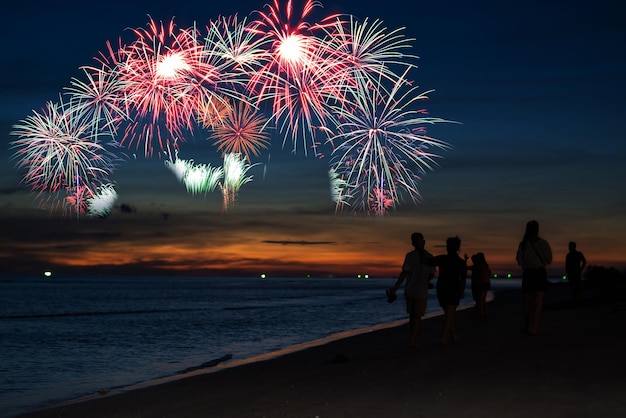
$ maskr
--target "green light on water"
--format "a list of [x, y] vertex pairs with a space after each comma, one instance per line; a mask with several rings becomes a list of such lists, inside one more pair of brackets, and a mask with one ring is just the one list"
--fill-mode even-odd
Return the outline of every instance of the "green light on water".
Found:
[[45, 271], [44, 274], [45, 277], [50, 277], [52, 276], [52, 272], [50, 271]]
[[265, 279], [266, 278], [266, 274], [264, 273], [263, 272], [260, 276], [261, 279]]
[[511, 278], [513, 276], [510, 274], [511, 273], [507, 274], [507, 278]]

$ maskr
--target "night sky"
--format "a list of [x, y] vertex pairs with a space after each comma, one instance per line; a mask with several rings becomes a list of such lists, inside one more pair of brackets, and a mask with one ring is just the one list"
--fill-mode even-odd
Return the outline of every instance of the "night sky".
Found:
[[[548, 240], [554, 252], [553, 275], [563, 274], [568, 241], [575, 240], [590, 264], [626, 268], [626, 150], [623, 124], [626, 112], [626, 5], [621, 1], [437, 1], [429, 2], [336, 0], [324, 2], [318, 14], [345, 13], [361, 18], [382, 19], [390, 30], [404, 27], [406, 37], [415, 38], [413, 53], [420, 57], [413, 78], [423, 91], [433, 90], [425, 106], [431, 115], [458, 122], [434, 125], [428, 134], [452, 144], [451, 150], [441, 152], [440, 166], [422, 179], [420, 205], [407, 202], [382, 218], [349, 212], [337, 214], [330, 196], [327, 161], [293, 154], [278, 135], [250, 172], [255, 180], [243, 186], [234, 210], [222, 214], [220, 194], [190, 195], [158, 158], [131, 157], [112, 175], [119, 197], [113, 213], [104, 219], [86, 217], [79, 220], [40, 207], [32, 193], [21, 184], [9, 144], [15, 137], [10, 134], [13, 125], [58, 96], [83, 65], [89, 65], [108, 40], [128, 35], [127, 28], [145, 27], [149, 19], [168, 21], [173, 17], [181, 28], [238, 12], [243, 17], [265, 3], [234, 0], [225, 4], [150, 1], [50, 2], [38, 1], [3, 4], [0, 94], [0, 131], [5, 144], [0, 149], [0, 274], [40, 274], [47, 269], [59, 274], [119, 274], [230, 275], [266, 273], [270, 275], [397, 275], [414, 231], [422, 231], [432, 254], [442, 253], [446, 237], [458, 235], [462, 240], [461, 254], [482, 251], [495, 272], [519, 274], [514, 255], [528, 220], [537, 219], [541, 236]], [[188, 139], [181, 147], [181, 157], [209, 163], [219, 155], [203, 136]]]

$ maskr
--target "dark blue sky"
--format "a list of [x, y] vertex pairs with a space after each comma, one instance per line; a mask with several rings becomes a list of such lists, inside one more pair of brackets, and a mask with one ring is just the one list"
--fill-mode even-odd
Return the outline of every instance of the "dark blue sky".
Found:
[[[97, 263], [104, 272], [119, 260], [127, 273], [186, 265], [186, 271], [206, 271], [207, 265], [237, 269], [258, 268], [327, 271], [350, 270], [397, 271], [413, 230], [424, 231], [431, 250], [436, 253], [447, 236], [460, 235], [466, 253], [483, 251], [496, 267], [511, 270], [516, 246], [527, 220], [538, 219], [542, 235], [551, 242], [555, 255], [554, 272], [561, 271], [568, 240], [576, 240], [593, 264], [626, 266], [626, 171], [623, 120], [626, 115], [626, 6], [621, 1], [460, 1], [414, 2], [326, 1], [320, 15], [338, 12], [383, 20], [390, 29], [405, 27], [405, 34], [415, 39], [413, 52], [420, 57], [414, 79], [423, 90], [434, 90], [426, 106], [432, 115], [460, 122], [432, 127], [429, 134], [449, 142], [454, 148], [444, 153], [439, 168], [425, 177], [421, 189], [423, 205], [406, 204], [383, 220], [335, 214], [329, 198], [325, 162], [288, 155], [290, 150], [273, 149], [265, 175], [257, 170], [254, 182], [243, 188], [236, 213], [221, 215], [218, 200], [188, 196], [158, 161], [127, 163], [115, 174], [121, 201], [138, 209], [133, 215], [114, 214], [108, 219], [74, 221], [38, 210], [28, 191], [20, 187], [8, 147], [12, 125], [44, 105], [46, 100], [54, 100], [82, 65], [89, 64], [107, 40], [128, 35], [124, 28], [146, 26], [147, 16], [166, 21], [172, 17], [182, 27], [238, 12], [242, 15], [263, 7], [264, 2], [234, 1], [224, 4], [146, 1], [86, 3], [82, 2], [14, 2], [3, 7], [0, 95], [0, 127], [6, 146], [0, 148], [0, 220], [4, 234], [0, 255], [5, 272], [18, 271], [24, 257], [33, 260], [32, 265], [54, 265], [66, 250], [90, 248], [89, 252], [72, 252], [73, 265], [100, 255]], [[280, 246], [266, 241], [320, 242], [332, 244]], [[181, 148], [192, 156], [206, 145], [199, 140]], [[137, 258], [129, 261], [115, 250], [127, 252], [128, 244], [137, 250]], [[177, 254], [186, 261], [180, 264], [167, 254]], [[55, 247], [55, 263], [45, 251]], [[171, 213], [167, 223], [158, 215]], [[150, 242], [161, 250], [150, 251]]]

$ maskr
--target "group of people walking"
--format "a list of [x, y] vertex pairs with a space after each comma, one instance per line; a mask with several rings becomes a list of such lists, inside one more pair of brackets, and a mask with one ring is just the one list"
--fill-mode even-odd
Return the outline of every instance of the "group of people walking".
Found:
[[[411, 240], [414, 250], [406, 254], [401, 271], [394, 285], [388, 292], [391, 300], [395, 300], [397, 291], [405, 281], [405, 300], [410, 326], [410, 346], [419, 347], [419, 333], [420, 321], [426, 310], [429, 284], [438, 269], [436, 289], [437, 299], [444, 312], [444, 318], [440, 344], [444, 345], [458, 340], [456, 329], [456, 310], [465, 291], [468, 272], [471, 272], [471, 285], [472, 295], [475, 302], [475, 318], [486, 318], [488, 313], [486, 297], [491, 285], [491, 270], [484, 254], [479, 252], [471, 257], [471, 265], [468, 265], [468, 255], [463, 258], [459, 255], [461, 240], [457, 237], [451, 237], [446, 240], [446, 254], [434, 256], [425, 250], [425, 240], [423, 234], [416, 232], [411, 235]], [[532, 219], [526, 225], [525, 234], [517, 249], [516, 260], [522, 271], [522, 286], [523, 296], [522, 311], [524, 322], [521, 331], [532, 335], [540, 333], [540, 322], [544, 291], [548, 284], [546, 266], [552, 262], [552, 251], [547, 241], [539, 236], [539, 223]], [[566, 270], [575, 300], [580, 299], [580, 285], [581, 273], [586, 265], [586, 260], [582, 253], [576, 250], [576, 242], [569, 242], [569, 254], [566, 258]]]

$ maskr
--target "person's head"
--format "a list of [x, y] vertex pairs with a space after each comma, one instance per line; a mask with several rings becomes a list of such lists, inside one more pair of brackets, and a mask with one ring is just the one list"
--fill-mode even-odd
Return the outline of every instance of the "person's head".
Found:
[[486, 261], [484, 253], [480, 252], [475, 254], [471, 257], [473, 264], [486, 264]]
[[459, 237], [455, 236], [456, 237], [449, 237], [446, 241], [446, 247], [447, 251], [449, 254], [456, 253], [459, 251], [461, 245], [461, 241]]
[[530, 220], [526, 225], [526, 229], [524, 237], [524, 241], [531, 239], [537, 238], [538, 236], [539, 229], [539, 225], [537, 221], [535, 220]]
[[572, 241], [570, 241], [568, 247], [569, 247], [569, 251], [575, 251], [576, 249], [576, 242]]
[[416, 232], [414, 232], [411, 236], [411, 241], [413, 246], [418, 249], [423, 249], [425, 244], [425, 241], [422, 233]]

